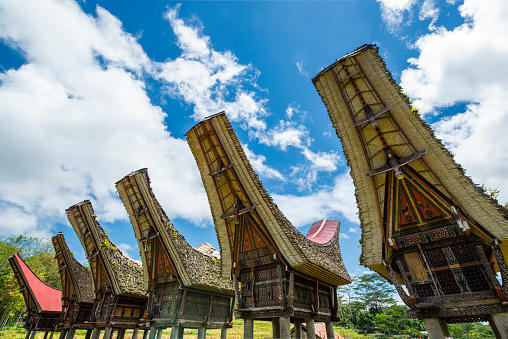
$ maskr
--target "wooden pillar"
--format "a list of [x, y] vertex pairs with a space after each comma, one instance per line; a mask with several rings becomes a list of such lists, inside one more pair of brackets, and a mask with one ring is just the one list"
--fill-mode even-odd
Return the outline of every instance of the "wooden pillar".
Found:
[[279, 318], [280, 338], [283, 339], [291, 339], [290, 319], [290, 318], [285, 316]]
[[149, 329], [146, 329], [144, 330], [143, 339], [147, 339], [149, 334]]
[[94, 328], [91, 339], [99, 339], [101, 331], [101, 329], [99, 328]]
[[227, 337], [227, 327], [223, 327], [222, 329], [221, 327], [221, 339], [226, 339]]
[[184, 332], [185, 328], [183, 326], [179, 326], [178, 329], [178, 337], [176, 338], [180, 339], [183, 339]]
[[46, 331], [44, 335], [44, 338], [42, 339], [46, 339], [48, 335], [48, 331]]
[[138, 334], [139, 330], [139, 328], [135, 328], [133, 331], [131, 339], [137, 339]]
[[301, 320], [299, 319], [295, 319], [294, 322], [295, 335], [295, 339], [302, 339], [302, 335]]
[[149, 339], [155, 339], [156, 337], [157, 331], [157, 327], [156, 327], [152, 325], [150, 328], [149, 337]]
[[206, 328], [205, 326], [201, 326], [203, 327], [198, 328], [198, 333], [197, 338], [200, 339], [206, 339]]
[[105, 330], [104, 334], [103, 339], [111, 339], [113, 331], [111, 327], [107, 327]]
[[452, 339], [452, 338], [449, 332], [448, 327], [445, 321], [439, 318], [423, 318], [423, 321], [428, 334], [428, 339]]
[[32, 331], [28, 330], [26, 335], [25, 338], [25, 339], [29, 339], [30, 337], [31, 332]]
[[90, 339], [92, 334], [92, 329], [88, 329], [90, 330], [87, 330], [85, 337], [85, 339]]
[[306, 319], [307, 337], [309, 339], [316, 339], [315, 330], [314, 319]]
[[36, 330], [33, 330], [31, 334], [30, 339], [34, 339], [36, 334]]
[[163, 329], [161, 326], [159, 329], [158, 327], [157, 335], [157, 339], [161, 339], [162, 337]]
[[253, 320], [251, 319], [244, 319], [244, 339], [253, 339]]
[[273, 319], [272, 317], [272, 338], [278, 339], [279, 337], [280, 339], [280, 322], [278, 317], [274, 317]]
[[50, 331], [50, 335], [48, 339], [52, 339], [54, 334], [54, 331]]
[[333, 323], [331, 322], [325, 322], [326, 331], [327, 337], [327, 339], [335, 339], [335, 333], [333, 327]]
[[184, 327], [182, 326], [177, 325], [173, 325], [171, 332], [171, 339], [178, 339], [183, 338], [184, 331]]
[[491, 327], [496, 337], [496, 339], [508, 339], [508, 313], [499, 313], [497, 314], [493, 314], [488, 317], [488, 320]]
[[69, 339], [73, 339], [75, 334], [76, 330], [75, 328], [72, 328], [68, 331], [67, 336], [66, 338]]
[[99, 339], [101, 331], [101, 329], [99, 328], [94, 328], [91, 339]]
[[68, 330], [66, 330], [62, 329], [60, 333], [59, 339], [65, 339], [66, 336], [68, 332]]
[[124, 339], [126, 330], [127, 329], [123, 328], [118, 330], [117, 339]]

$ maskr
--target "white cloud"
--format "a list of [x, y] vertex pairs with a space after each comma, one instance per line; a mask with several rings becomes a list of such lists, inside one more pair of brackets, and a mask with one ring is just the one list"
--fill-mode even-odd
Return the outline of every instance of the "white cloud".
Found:
[[316, 170], [320, 170], [330, 172], [337, 170], [337, 166], [340, 158], [336, 152], [323, 152], [319, 151], [315, 153], [306, 148], [302, 152], [303, 154]]
[[508, 141], [506, 130], [508, 123], [508, 100], [506, 96], [508, 89], [508, 68], [503, 66], [508, 58], [508, 46], [505, 39], [508, 34], [508, 2], [501, 0], [466, 0], [459, 10], [466, 23], [450, 30], [442, 28], [417, 40], [416, 46], [420, 53], [418, 57], [410, 60], [413, 66], [403, 71], [401, 78], [401, 84], [411, 97], [416, 98], [415, 103], [424, 114], [437, 113], [439, 109], [463, 103], [467, 104], [465, 112], [438, 121], [433, 126], [438, 136], [451, 147], [456, 156], [456, 160], [463, 165], [476, 182], [483, 183], [488, 187], [500, 189], [500, 202], [508, 201], [508, 182], [506, 175], [508, 168], [508, 149], [499, 145], [505, 145]]
[[317, 192], [301, 196], [272, 194], [272, 197], [286, 217], [297, 227], [308, 225], [315, 221], [325, 218], [336, 218], [340, 215], [353, 223], [359, 224], [356, 202], [354, 198], [354, 188], [352, 180], [348, 172], [335, 177], [333, 187], [325, 188]]
[[127, 256], [131, 258], [132, 257], [129, 252], [130, 251], [135, 249], [134, 247], [128, 244], [124, 243], [121, 243], [117, 245], [117, 248], [121, 251]]
[[302, 62], [297, 62], [296, 65], [300, 74], [306, 77], [307, 77], [310, 75], [305, 71], [304, 67], [306, 65]]
[[310, 145], [311, 141], [309, 136], [309, 132], [304, 125], [298, 125], [290, 121], [280, 120], [279, 125], [267, 131], [265, 135], [260, 138], [260, 142], [272, 146], [276, 146], [285, 151], [287, 150], [287, 147], [291, 146], [302, 149]]
[[14, 207], [7, 207], [9, 206], [1, 208], [0, 219], [0, 234], [13, 235], [26, 234], [30, 230], [35, 229], [37, 221], [35, 216], [24, 212], [22, 209]]
[[408, 17], [411, 10], [413, 6], [416, 2], [416, 0], [377, 0], [378, 3], [380, 3], [381, 12], [381, 16], [383, 20], [392, 33], [398, 30], [400, 25], [405, 21], [409, 21]]
[[352, 233], [357, 233], [361, 230], [358, 228], [349, 228], [349, 231], [347, 232]]
[[340, 238], [349, 239], [350, 237], [345, 233], [340, 233]]
[[274, 179], [285, 180], [285, 179], [281, 173], [273, 168], [265, 164], [266, 160], [266, 157], [262, 155], [257, 155], [252, 152], [248, 147], [249, 146], [243, 143], [242, 147], [248, 159], [256, 172], [262, 177], [270, 179]]
[[[194, 161], [185, 141], [171, 137], [164, 124], [165, 113], [158, 107], [151, 104], [139, 75], [143, 72], [151, 72], [150, 61], [134, 38], [123, 31], [120, 21], [98, 6], [96, 17], [85, 15], [76, 3], [69, 1], [34, 0], [21, 2], [0, 1], [0, 38], [19, 50], [27, 57], [27, 63], [18, 69], [11, 69], [1, 74], [0, 99], [0, 148], [0, 216], [0, 231], [7, 232], [14, 224], [17, 234], [51, 228], [44, 221], [49, 218], [66, 223], [64, 209], [86, 198], [93, 197], [95, 209], [105, 221], [128, 218], [115, 192], [114, 183], [124, 175], [143, 166], [149, 168], [155, 191], [170, 217], [182, 217], [199, 224], [209, 219], [209, 209]], [[169, 192], [179, 192], [178, 196]]]
[[225, 110], [232, 121], [245, 122], [247, 127], [257, 132], [266, 130], [266, 124], [261, 118], [267, 115], [266, 106], [266, 99], [257, 99], [255, 92], [246, 90], [243, 86], [248, 84], [247, 78], [250, 73], [255, 73], [253, 77], [257, 76], [256, 70], [250, 65], [242, 65], [238, 63], [238, 59], [230, 51], [220, 52], [214, 50], [211, 45], [210, 38], [202, 33], [200, 27], [193, 27], [186, 24], [184, 20], [178, 17], [179, 6], [168, 10], [165, 16], [177, 37], [177, 44], [182, 50], [182, 55], [174, 60], [169, 60], [157, 64], [158, 71], [156, 77], [165, 83], [168, 95], [182, 100], [186, 103], [193, 106], [194, 118], [198, 120], [215, 113]]
[[429, 25], [429, 29], [431, 30], [435, 30], [436, 29], [435, 24], [439, 16], [439, 10], [436, 6], [435, 0], [425, 0], [421, 7], [419, 14], [419, 19], [422, 20], [431, 19], [431, 21]]

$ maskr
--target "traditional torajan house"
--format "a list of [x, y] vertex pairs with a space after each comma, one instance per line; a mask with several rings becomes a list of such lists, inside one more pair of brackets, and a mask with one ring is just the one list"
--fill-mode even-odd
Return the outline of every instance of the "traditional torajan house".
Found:
[[143, 285], [143, 272], [141, 264], [125, 256], [111, 241], [96, 219], [92, 205], [88, 199], [67, 209], [67, 216], [81, 242], [90, 265], [94, 287], [94, 302], [90, 321], [94, 327], [92, 339], [98, 338], [102, 329], [105, 329], [104, 339], [110, 339], [114, 331], [118, 330], [118, 339], [123, 338], [126, 329], [134, 329], [133, 338], [137, 338], [138, 330], [145, 327], [143, 320], [146, 307], [147, 297], [146, 289]]
[[90, 270], [85, 267], [75, 259], [68, 247], [64, 237], [63, 233], [59, 233], [52, 238], [52, 242], [56, 253], [55, 257], [58, 263], [58, 268], [61, 280], [61, 288], [62, 312], [58, 326], [61, 330], [60, 338], [73, 339], [76, 329], [87, 330], [86, 339], [91, 337], [93, 326], [89, 324], [93, 302], [93, 284]]
[[45, 331], [44, 339], [49, 335], [50, 339], [53, 337], [54, 331], [59, 331], [58, 322], [62, 309], [61, 294], [61, 290], [51, 287], [39, 279], [20, 257], [17, 253], [9, 257], [9, 262], [20, 287], [20, 291], [24, 297], [27, 313], [24, 326], [27, 331], [25, 339], [35, 339], [36, 331]]
[[[342, 144], [354, 182], [362, 229], [362, 248], [361, 263], [391, 279], [404, 302], [410, 307], [409, 316], [423, 319], [431, 338], [449, 337], [446, 323], [469, 321], [489, 321], [498, 338], [508, 338], [508, 270], [504, 258], [508, 253], [508, 223], [505, 210], [473, 183], [460, 166], [454, 162], [452, 155], [434, 135], [431, 129], [412, 108], [410, 102], [392, 78], [375, 46], [365, 45], [343, 57], [319, 73], [313, 82], [325, 105]], [[501, 271], [502, 285], [496, 280], [495, 271]], [[400, 286], [405, 283], [409, 296]]]
[[220, 274], [220, 260], [211, 245], [203, 244], [196, 249], [190, 246], [183, 236], [179, 234], [155, 197], [150, 185], [150, 180], [146, 169], [142, 169], [126, 176], [115, 184], [131, 220], [139, 246], [144, 268], [143, 273], [149, 292], [147, 314], [151, 327], [150, 338], [155, 338], [156, 332], [161, 333], [164, 328], [172, 327], [171, 338], [183, 338], [184, 328], [198, 328], [198, 338], [206, 338], [206, 328], [222, 328], [221, 337], [225, 339], [227, 327], [231, 326], [234, 290], [230, 279], [223, 279]]
[[196, 160], [207, 193], [217, 232], [221, 253], [223, 277], [233, 277], [235, 289], [236, 309], [235, 315], [244, 319], [244, 338], [253, 338], [253, 319], [272, 320], [274, 338], [290, 338], [290, 321], [299, 326], [304, 320], [312, 333], [314, 321], [324, 321], [333, 339], [333, 328], [331, 322], [337, 318], [336, 286], [349, 283], [350, 279], [341, 259], [339, 244], [339, 222], [332, 220], [324, 220], [315, 224], [306, 237], [297, 230], [284, 216], [263, 187], [247, 158], [225, 114], [220, 113], [206, 119], [195, 126], [186, 134], [188, 143]]

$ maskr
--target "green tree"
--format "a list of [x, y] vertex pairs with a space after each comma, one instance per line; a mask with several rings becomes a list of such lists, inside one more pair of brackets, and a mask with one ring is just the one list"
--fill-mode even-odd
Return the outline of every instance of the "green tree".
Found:
[[394, 305], [395, 301], [393, 297], [395, 290], [389, 281], [376, 272], [371, 274], [366, 274], [359, 277], [357, 282], [353, 288], [358, 300], [362, 302], [366, 307], [366, 309], [375, 314], [382, 313], [382, 308], [389, 306]]
[[19, 286], [8, 261], [8, 258], [15, 253], [18, 253], [26, 263], [42, 281], [53, 287], [60, 288], [61, 283], [58, 271], [57, 261], [54, 259], [55, 253], [50, 239], [39, 239], [31, 237], [26, 237], [22, 236], [9, 238], [0, 237], [0, 319], [8, 312], [14, 322], [25, 306], [24, 300], [19, 290]]

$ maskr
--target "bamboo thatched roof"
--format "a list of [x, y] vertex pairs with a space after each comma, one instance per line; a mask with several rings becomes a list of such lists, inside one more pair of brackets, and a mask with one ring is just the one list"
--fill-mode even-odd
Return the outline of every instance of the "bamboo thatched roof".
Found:
[[[382, 267], [382, 249], [385, 242], [383, 231], [383, 214], [385, 194], [385, 175], [375, 175], [374, 170], [387, 165], [389, 156], [382, 150], [388, 147], [400, 158], [416, 154], [422, 156], [410, 162], [411, 168], [424, 178], [430, 185], [454, 205], [472, 226], [472, 231], [489, 242], [496, 238], [501, 241], [508, 239], [508, 222], [505, 209], [494, 200], [485, 194], [482, 188], [472, 182], [460, 165], [456, 163], [448, 150], [434, 134], [431, 128], [419, 115], [412, 112], [408, 97], [404, 95], [386, 67], [376, 47], [372, 45], [364, 45], [336, 61], [316, 75], [312, 80], [327, 109], [331, 120], [341, 141], [345, 156], [350, 167], [355, 187], [355, 193], [360, 213], [362, 232], [362, 248], [361, 263], [379, 271], [385, 271]], [[368, 122], [361, 124], [367, 117], [362, 103], [380, 111], [384, 107], [389, 107], [387, 111], [376, 119], [377, 127]], [[356, 93], [360, 92], [367, 102], [361, 103], [349, 83], [355, 79]], [[508, 245], [502, 244], [505, 254], [508, 254]], [[383, 134], [385, 145], [378, 136]]]
[[150, 185], [150, 180], [146, 168], [131, 173], [116, 183], [116, 187], [128, 213], [136, 235], [145, 269], [145, 279], [149, 280], [149, 269], [156, 264], [156, 259], [147, 248], [154, 241], [158, 239], [176, 272], [177, 277], [182, 285], [191, 288], [218, 292], [232, 295], [234, 292], [231, 280], [222, 278], [220, 274], [220, 260], [211, 255], [214, 249], [210, 246], [201, 246], [201, 250], [191, 247], [185, 239], [177, 230], [166, 214], [157, 200]]
[[339, 227], [338, 223], [333, 236], [330, 241], [322, 244], [312, 241], [299, 232], [284, 216], [265, 189], [247, 158], [225, 113], [219, 113], [206, 119], [195, 126], [186, 134], [188, 143], [197, 163], [208, 197], [220, 245], [223, 275], [229, 277], [232, 270], [234, 252], [233, 248], [237, 218], [239, 214], [243, 214], [261, 230], [271, 245], [281, 258], [290, 268], [334, 285], [348, 283], [350, 279], [341, 259], [339, 244]]
[[[52, 242], [55, 249], [56, 257], [58, 261], [61, 280], [62, 292], [62, 300], [68, 300], [75, 298], [78, 303], [93, 303], [93, 282], [90, 270], [77, 261], [69, 249], [65, 240], [63, 233], [60, 232], [52, 238]], [[71, 297], [72, 293], [76, 297]]]
[[100, 290], [97, 279], [103, 272], [112, 286], [113, 294], [121, 296], [128, 296], [140, 298], [147, 298], [146, 288], [143, 285], [143, 274], [142, 265], [136, 261], [126, 256], [114, 245], [96, 219], [92, 205], [88, 199], [82, 202], [72, 206], [66, 210], [68, 218], [79, 238], [82, 244], [88, 259], [94, 280], [95, 290]]

